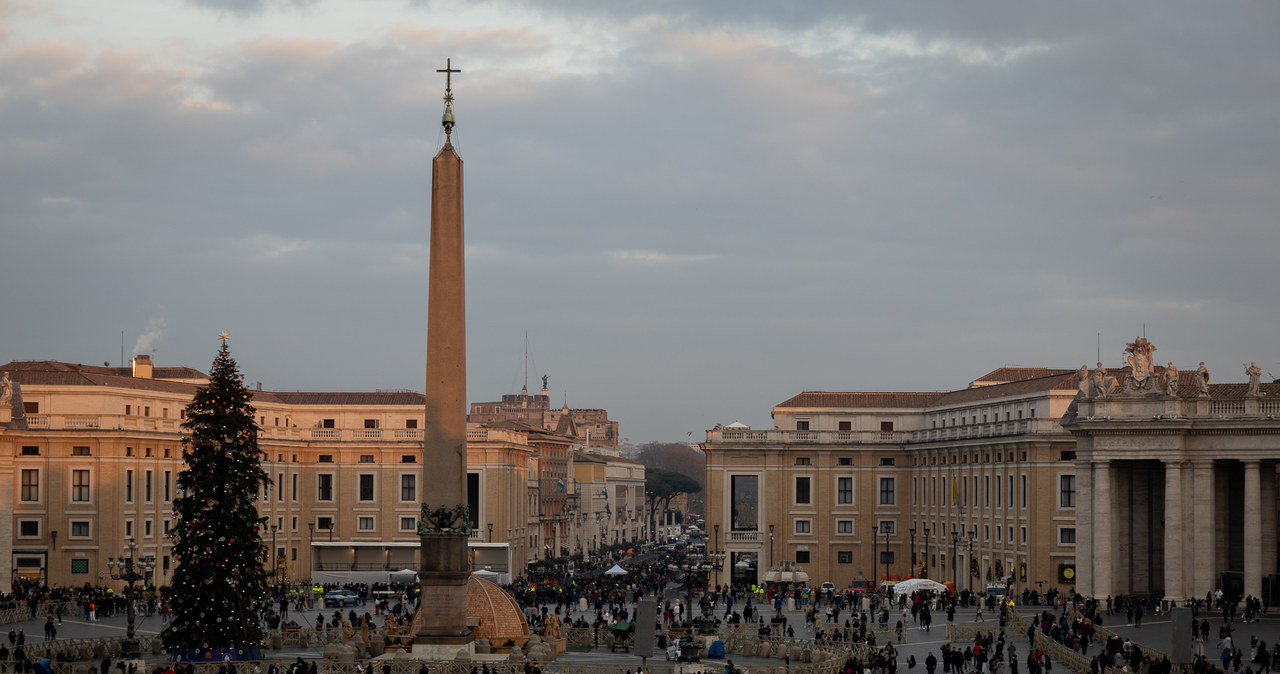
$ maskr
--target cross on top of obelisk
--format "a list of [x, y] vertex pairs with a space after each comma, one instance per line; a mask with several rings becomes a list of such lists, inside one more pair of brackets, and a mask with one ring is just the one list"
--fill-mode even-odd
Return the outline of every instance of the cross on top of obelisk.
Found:
[[437, 72], [442, 72], [446, 74], [446, 93], [444, 97], [446, 105], [442, 120], [442, 124], [445, 130], [447, 139], [451, 135], [451, 131], [454, 125], [454, 119], [451, 106], [453, 99], [451, 91], [451, 74], [455, 72], [461, 72], [461, 69], [452, 69], [451, 64], [451, 58], [447, 59], [446, 69], [437, 69]]

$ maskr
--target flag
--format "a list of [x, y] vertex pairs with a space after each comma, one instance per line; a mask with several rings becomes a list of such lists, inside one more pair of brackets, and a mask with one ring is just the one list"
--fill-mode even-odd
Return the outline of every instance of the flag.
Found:
[[557, 479], [557, 486], [560, 492], [563, 493], [566, 491], [565, 483], [564, 483], [563, 479]]

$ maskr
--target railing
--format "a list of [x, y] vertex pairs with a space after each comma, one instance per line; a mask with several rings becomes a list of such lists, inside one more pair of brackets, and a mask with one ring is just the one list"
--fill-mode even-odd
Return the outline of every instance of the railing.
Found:
[[707, 442], [716, 443], [783, 444], [792, 443], [845, 444], [890, 444], [904, 442], [908, 439], [909, 432], [864, 431], [778, 430], [752, 430], [722, 429], [707, 431]]
[[758, 531], [731, 531], [726, 534], [726, 543], [760, 543], [764, 540], [762, 533]]
[[1035, 433], [1065, 433], [1056, 419], [1036, 418], [1011, 421], [971, 424], [942, 428], [911, 431], [910, 443], [929, 442], [973, 438], [992, 438]]
[[64, 614], [70, 614], [74, 610], [71, 602], [57, 602], [49, 601], [38, 603], [33, 611], [31, 607], [25, 604], [11, 608], [0, 610], [0, 624], [11, 624], [23, 622], [35, 618], [39, 618], [54, 614], [59, 603], [61, 603]]

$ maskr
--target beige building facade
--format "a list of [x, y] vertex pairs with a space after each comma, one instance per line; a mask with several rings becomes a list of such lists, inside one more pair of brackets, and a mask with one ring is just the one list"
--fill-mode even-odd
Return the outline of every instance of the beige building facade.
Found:
[[[156, 558], [156, 584], [163, 584], [176, 566], [168, 539], [176, 481], [182, 463], [182, 414], [205, 374], [189, 368], [159, 368], [141, 355], [128, 370], [49, 361], [0, 364], [0, 379], [8, 376], [8, 399], [0, 408], [0, 498], [11, 504], [11, 516], [0, 518], [0, 553], [9, 563], [0, 569], [4, 584], [15, 576], [42, 577], [58, 585], [111, 584], [105, 572], [107, 557], [119, 557], [127, 539], [136, 540], [140, 555]], [[261, 537], [275, 553], [268, 563], [282, 579], [339, 582], [385, 581], [395, 570], [416, 569], [420, 540], [416, 528], [430, 467], [422, 465], [424, 397], [412, 392], [341, 393], [257, 391], [253, 392], [264, 468], [272, 480], [257, 506], [267, 523]], [[471, 423], [467, 431], [467, 495], [474, 526], [470, 541], [476, 565], [508, 578], [519, 574], [527, 564], [595, 535], [603, 526], [580, 516], [575, 482], [570, 438], [538, 429], [483, 428]], [[635, 478], [603, 474], [602, 488], [633, 487]], [[643, 492], [643, 466], [638, 481]]]
[[1070, 406], [1077, 391], [1075, 371], [1032, 368], [1002, 368], [974, 381], [968, 388], [949, 392], [806, 392], [773, 407], [773, 429], [759, 430], [732, 426], [707, 432], [708, 547], [725, 553], [725, 570], [740, 582], [750, 582], [785, 560], [801, 564], [814, 583], [830, 581], [843, 588], [858, 578], [871, 582], [925, 576], [977, 591], [989, 583], [1008, 580], [1030, 588], [1067, 587], [1077, 560], [1073, 482], [1075, 441], [1056, 421]]

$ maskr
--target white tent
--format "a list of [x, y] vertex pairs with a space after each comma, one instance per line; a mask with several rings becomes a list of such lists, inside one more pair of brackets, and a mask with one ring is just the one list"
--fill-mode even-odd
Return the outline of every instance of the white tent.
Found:
[[893, 587], [894, 595], [907, 594], [918, 591], [930, 591], [947, 592], [948, 588], [941, 583], [933, 580], [920, 578], [915, 578], [897, 582]]
[[807, 583], [810, 579], [808, 574], [800, 567], [789, 561], [783, 561], [776, 567], [765, 573], [763, 580], [768, 583]]
[[628, 574], [628, 571], [617, 564], [614, 564], [611, 568], [604, 572], [605, 575], [612, 576], [624, 575]]

